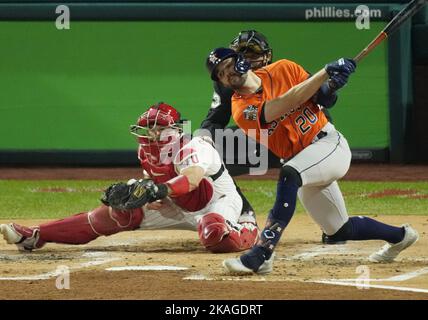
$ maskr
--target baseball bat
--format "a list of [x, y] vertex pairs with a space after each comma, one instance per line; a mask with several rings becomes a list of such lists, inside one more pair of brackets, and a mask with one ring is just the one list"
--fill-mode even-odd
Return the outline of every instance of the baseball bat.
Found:
[[362, 50], [354, 59], [357, 63], [365, 57], [375, 48], [387, 38], [402, 25], [405, 21], [411, 17], [426, 4], [427, 0], [413, 0], [405, 6], [388, 24], [376, 37], [373, 41], [369, 43], [369, 45]]

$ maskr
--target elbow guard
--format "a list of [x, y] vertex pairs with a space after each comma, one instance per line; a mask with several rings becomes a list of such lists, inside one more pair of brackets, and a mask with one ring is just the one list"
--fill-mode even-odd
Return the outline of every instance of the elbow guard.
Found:
[[184, 175], [181, 175], [169, 180], [166, 184], [169, 188], [171, 191], [170, 196], [173, 197], [177, 197], [186, 194], [190, 192], [190, 185], [188, 177]]
[[328, 83], [324, 83], [320, 88], [316, 96], [316, 98], [314, 102], [321, 105], [326, 108], [330, 108], [333, 107], [336, 102], [338, 97], [335, 91], [334, 91], [329, 87]]

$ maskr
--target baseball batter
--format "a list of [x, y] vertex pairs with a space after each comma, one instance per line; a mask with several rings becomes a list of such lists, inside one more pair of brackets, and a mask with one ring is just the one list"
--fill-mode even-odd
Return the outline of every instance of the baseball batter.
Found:
[[408, 225], [397, 227], [387, 225], [367, 217], [349, 217], [345, 205], [337, 180], [344, 176], [349, 168], [351, 159], [351, 151], [345, 138], [326, 118], [317, 104], [309, 100], [326, 80], [333, 81], [333, 87], [340, 88], [346, 84], [351, 73], [355, 72], [356, 64], [352, 59], [341, 59], [331, 63], [311, 77], [301, 66], [288, 60], [281, 60], [255, 71], [250, 70], [248, 61], [241, 55], [228, 48], [218, 48], [211, 52], [207, 59], [208, 70], [212, 78], [218, 79], [224, 86], [232, 88], [235, 92], [232, 98], [232, 114], [235, 121], [244, 131], [257, 130], [257, 141], [263, 133], [268, 135], [267, 147], [279, 157], [283, 158], [285, 163], [281, 170], [277, 186], [277, 197], [257, 245], [237, 259], [228, 259], [224, 261], [225, 268], [231, 273], [266, 273], [272, 271], [273, 251], [294, 213], [298, 195], [307, 211], [328, 237], [336, 241], [381, 239], [388, 242], [381, 250], [371, 255], [369, 259], [374, 262], [390, 262], [403, 250], [418, 240], [417, 231]]
[[[233, 159], [233, 163], [229, 163], [231, 155], [223, 152], [223, 160], [231, 175], [248, 174], [251, 166], [246, 156], [246, 164], [237, 165], [244, 155], [239, 153], [238, 144], [244, 145], [248, 145], [247, 141], [241, 136], [234, 136], [230, 139], [226, 138], [228, 134], [235, 134], [236, 130], [240, 130], [238, 126], [228, 127], [234, 131], [224, 130], [229, 123], [232, 113], [231, 100], [232, 102], [233, 89], [226, 87], [217, 79], [213, 79], [213, 89], [214, 89], [211, 106], [207, 115], [201, 124], [201, 130], [200, 135], [209, 135], [217, 144], [217, 149], [226, 146], [226, 143], [220, 144], [216, 140], [216, 132], [220, 132], [226, 137], [225, 140], [230, 140], [235, 142]], [[271, 64], [273, 60], [273, 50], [269, 45], [267, 37], [263, 34], [255, 30], [245, 30], [240, 32], [230, 43], [229, 48], [243, 55], [250, 64], [251, 70], [256, 70]], [[315, 104], [323, 106], [322, 111], [331, 123], [332, 119], [328, 110], [334, 106], [338, 99], [337, 90], [332, 90], [327, 80], [312, 98]], [[268, 168], [281, 168], [280, 159], [273, 152], [257, 143], [256, 150], [259, 150], [259, 155], [267, 155]], [[251, 205], [239, 188], [237, 187], [238, 192], [240, 193], [243, 201], [243, 212], [250, 213], [255, 211]], [[321, 238], [323, 243], [330, 244], [338, 244], [343, 242], [337, 242], [327, 237], [323, 233]]]
[[[19, 249], [29, 251], [40, 248], [46, 243], [50, 242], [68, 244], [85, 244], [101, 236], [108, 236], [119, 232], [140, 229], [177, 229], [198, 231], [201, 244], [211, 252], [235, 252], [251, 248], [258, 239], [258, 229], [253, 215], [241, 215], [242, 201], [231, 178], [220, 157], [209, 139], [201, 137], [190, 138], [183, 135], [179, 112], [168, 104], [160, 103], [149, 108], [138, 120], [138, 124], [131, 127], [131, 132], [136, 135], [139, 142], [138, 154], [145, 176], [144, 180], [132, 180], [127, 183], [115, 184], [108, 188], [102, 200], [104, 204], [96, 209], [30, 228], [13, 223], [0, 225], [0, 230], [4, 238], [8, 243], [17, 245]], [[148, 203], [143, 207], [133, 206], [128, 209], [129, 199], [140, 200], [145, 194]], [[136, 192], [141, 185], [145, 191], [142, 195]]]

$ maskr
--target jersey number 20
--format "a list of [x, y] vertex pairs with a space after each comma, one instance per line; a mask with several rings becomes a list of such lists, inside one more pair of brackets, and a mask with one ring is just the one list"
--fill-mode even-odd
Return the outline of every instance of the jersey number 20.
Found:
[[298, 126], [302, 134], [306, 134], [311, 128], [311, 124], [312, 125], [316, 123], [318, 119], [316, 115], [307, 107], [303, 110], [303, 111], [301, 115], [298, 116], [295, 120], [295, 122]]

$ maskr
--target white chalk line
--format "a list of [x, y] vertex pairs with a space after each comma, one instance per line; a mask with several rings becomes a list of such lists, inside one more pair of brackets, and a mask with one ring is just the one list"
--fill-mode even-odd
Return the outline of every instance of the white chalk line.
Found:
[[121, 258], [117, 258], [119, 257], [115, 258], [107, 258], [107, 259], [91, 261], [83, 263], [78, 267], [70, 268], [71, 269], [79, 269], [94, 266], [101, 265], [109, 262], [121, 260]]
[[[428, 289], [424, 289], [405, 287], [394, 286], [382, 285], [376, 285], [360, 283], [355, 283], [355, 279], [354, 278], [354, 283], [338, 281], [325, 280], [313, 281], [307, 281], [305, 282], [324, 284], [332, 285], [349, 286], [357, 287], [362, 289], [367, 288], [367, 289], [372, 288], [391, 290], [422, 293], [428, 293]], [[364, 281], [366, 281], [365, 278]]]
[[99, 251], [88, 251], [90, 252], [86, 252], [81, 255], [84, 257], [92, 257], [90, 258], [94, 257], [97, 258], [102, 257], [107, 255], [107, 252]]
[[189, 269], [187, 268], [189, 267], [169, 266], [162, 266], [158, 265], [156, 266], [123, 266], [106, 268], [105, 270], [108, 271], [181, 271]]
[[215, 279], [211, 278], [210, 278], [204, 275], [200, 274], [196, 274], [192, 275], [182, 278], [184, 280], [191, 280], [206, 281], [210, 281]]
[[[413, 271], [392, 277], [379, 279], [380, 278], [368, 279], [364, 279], [364, 281], [371, 282], [401, 282], [409, 280], [420, 276], [428, 273], [428, 267], [427, 267], [425, 268], [424, 268]], [[319, 281], [328, 281], [349, 282], [356, 282], [356, 278], [352, 279], [323, 279]]]
[[[347, 244], [340, 245], [321, 245], [310, 248], [305, 251], [290, 257], [279, 257], [275, 260], [291, 261], [298, 260], [303, 260], [305, 261], [318, 256], [327, 255], [351, 255], [355, 257], [346, 257], [347, 260], [363, 260], [367, 258], [370, 253], [372, 253], [372, 250], [351, 250]], [[419, 262], [428, 262], [428, 258], [420, 257], [407, 257], [401, 260], [404, 261]], [[367, 257], [364, 256], [367, 255]]]
[[[390, 290], [396, 290], [416, 292], [424, 293], [428, 293], [428, 289], [424, 289], [404, 287], [386, 285], [364, 284], [356, 283], [357, 279], [321, 279], [323, 280], [309, 281], [302, 281], [305, 282], [319, 283], [326, 284], [361, 287], [385, 289]], [[346, 245], [340, 245], [333, 248], [322, 246], [311, 247], [308, 251], [298, 254], [288, 258], [280, 258], [277, 260], [309, 260], [317, 256], [324, 255], [356, 254], [357, 252], [348, 251]], [[364, 279], [364, 281], [371, 282], [403, 282], [420, 276], [428, 273], [428, 267], [395, 276], [383, 279]]]
[[[307, 281], [302, 280], [299, 282], [309, 283], [313, 283], [329, 285], [335, 285], [356, 287], [360, 289], [368, 289], [372, 288], [388, 290], [402, 291], [407, 292], [424, 293], [428, 293], [428, 289], [423, 289], [408, 287], [385, 285], [366, 284], [362, 283], [356, 283], [356, 279], [353, 279], [353, 282], [348, 282], [327, 280]], [[268, 280], [265, 278], [222, 278], [218, 279], [207, 277], [203, 275], [192, 275], [184, 278], [182, 280], [202, 281], [218, 281], [249, 282], [270, 282], [272, 281], [277, 282], [287, 282], [292, 280]]]
[[400, 275], [394, 276], [387, 279], [384, 281], [404, 281], [409, 280], [413, 278], [418, 277], [420, 276], [428, 273], [428, 267], [424, 268], [414, 271]]
[[[424, 289], [384, 285], [376, 285], [372, 284], [356, 283], [356, 279], [323, 279], [325, 280], [305, 281], [301, 282], [306, 282], [333, 285], [352, 286], [360, 288], [373, 288], [422, 293], [428, 293], [428, 289]], [[345, 246], [336, 246], [333, 251], [330, 247], [320, 246], [311, 248], [308, 252], [301, 253], [288, 258], [280, 258], [277, 260], [292, 260], [299, 259], [306, 260], [320, 255], [341, 254], [346, 253], [351, 254]], [[375, 282], [402, 282], [428, 273], [428, 267], [427, 267], [400, 275], [382, 279], [364, 279], [364, 281]], [[191, 275], [182, 279], [185, 280], [198, 280], [213, 281], [217, 280], [226, 281], [241, 281], [264, 282], [269, 281], [264, 278], [244, 278], [224, 277], [215, 279], [200, 274], [198, 275]], [[7, 277], [0, 277], [0, 280], [13, 280], [17, 281], [46, 280], [60, 275], [63, 271], [53, 271], [41, 274], [29, 276]], [[105, 258], [101, 259], [82, 263], [77, 267], [71, 267], [70, 269], [74, 270], [103, 264], [114, 261], [121, 260], [121, 258]], [[86, 253], [82, 256], [89, 256], [98, 257], [104, 254], [95, 252], [93, 253]], [[274, 280], [280, 282], [291, 280]]]
[[260, 282], [266, 282], [270, 281], [281, 282], [285, 282], [289, 280], [267, 280], [267, 279], [263, 277], [251, 276], [246, 278], [230, 277], [226, 277], [214, 278], [201, 274], [194, 274], [183, 278], [181, 279], [185, 280], [206, 281], [239, 281]]
[[[365, 284], [357, 283], [357, 279], [326, 279], [322, 280], [309, 281], [301, 280], [303, 282], [326, 284], [332, 285], [353, 286], [360, 288], [374, 288], [422, 293], [428, 293], [428, 289], [423, 289], [397, 286], [385, 285]], [[278, 258], [278, 260], [294, 260], [299, 259], [304, 260], [308, 260], [319, 255], [350, 254], [356, 254], [347, 250], [346, 246], [336, 246], [333, 251], [332, 248], [324, 246], [316, 246], [307, 251], [293, 256], [289, 258]], [[364, 281], [373, 282], [401, 282], [415, 278], [428, 273], [428, 267], [384, 279], [364, 279]], [[213, 281], [217, 280], [228, 281], [269, 281], [264, 278], [235, 278], [231, 277], [227, 278], [223, 277], [217, 279], [198, 274], [194, 274], [182, 279], [185, 280]], [[280, 282], [291, 280], [274, 280]]]
[[0, 277], [0, 281], [22, 281], [43, 280], [47, 280], [54, 277], [58, 277], [63, 272], [55, 271], [51, 271], [53, 272], [49, 272], [41, 274], [29, 276], [25, 276], [7, 277]]
[[292, 261], [295, 260], [309, 260], [317, 256], [322, 255], [330, 255], [351, 254], [355, 254], [358, 252], [350, 251], [346, 245], [326, 245], [324, 246], [317, 246], [310, 248], [306, 251], [292, 256], [291, 257], [279, 258], [276, 259], [280, 260]]
[[[0, 281], [24, 281], [43, 280], [47, 280], [51, 278], [57, 277], [64, 272], [59, 270], [57, 271], [53, 271], [36, 275], [22, 276], [0, 277]], [[115, 258], [104, 258], [87, 262], [82, 263], [78, 266], [68, 268], [73, 271], [88, 267], [100, 265], [114, 261], [122, 260], [116, 256]]]
[[[428, 293], [428, 289], [423, 289], [407, 287], [384, 285], [376, 285], [372, 284], [356, 283], [356, 279], [348, 279], [354, 282], [349, 282], [333, 280], [322, 280], [310, 281], [300, 280], [300, 282], [309, 283], [314, 283], [330, 285], [350, 286], [355, 287], [362, 289], [367, 288], [367, 289], [372, 288], [400, 291], [422, 293]], [[226, 277], [220, 278], [212, 278], [202, 275], [192, 275], [184, 278], [182, 280], [204, 281], [228, 281], [239, 282], [237, 281], [246, 282], [288, 282], [294, 280], [281, 280], [275, 279], [269, 280], [265, 278], [240, 278]], [[364, 281], [368, 281], [365, 278]]]

